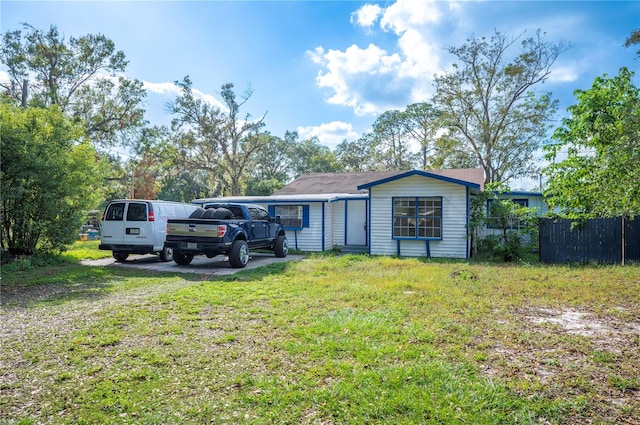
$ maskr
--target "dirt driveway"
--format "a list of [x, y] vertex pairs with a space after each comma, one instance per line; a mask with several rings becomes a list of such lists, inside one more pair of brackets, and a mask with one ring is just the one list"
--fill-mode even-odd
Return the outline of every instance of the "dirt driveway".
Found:
[[164, 262], [160, 261], [158, 256], [150, 254], [144, 255], [130, 255], [126, 261], [122, 262], [116, 262], [112, 257], [96, 260], [86, 260], [82, 261], [82, 265], [97, 266], [130, 267], [160, 272], [187, 273], [195, 273], [219, 276], [230, 275], [242, 270], [251, 269], [274, 263], [299, 260], [304, 257], [300, 255], [289, 255], [284, 258], [275, 257], [272, 253], [251, 253], [251, 259], [245, 268], [231, 268], [226, 257], [221, 255], [213, 258], [208, 258], [205, 256], [196, 256], [190, 265], [186, 266], [181, 266], [172, 261], [170, 262]]

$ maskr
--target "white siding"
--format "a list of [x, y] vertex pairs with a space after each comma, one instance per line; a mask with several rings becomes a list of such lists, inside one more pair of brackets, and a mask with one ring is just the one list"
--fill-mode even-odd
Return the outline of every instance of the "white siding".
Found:
[[304, 251], [322, 251], [322, 207], [324, 203], [317, 202], [309, 203], [292, 202], [286, 204], [280, 203], [276, 205], [309, 205], [309, 227], [305, 227], [300, 230], [285, 230], [289, 245], [292, 248]]
[[[467, 245], [467, 211], [466, 186], [461, 185], [421, 176], [415, 175], [374, 186], [370, 190], [371, 227], [370, 238], [370, 252], [375, 255], [397, 255], [397, 240], [392, 239], [392, 198], [400, 196], [441, 196], [443, 201], [442, 210], [442, 240], [429, 240], [430, 252], [431, 257], [449, 257], [466, 258], [468, 250]], [[425, 240], [400, 240], [400, 255], [416, 257], [427, 255]]]
[[345, 215], [345, 200], [334, 202], [331, 204], [333, 209], [332, 216], [332, 220], [333, 236], [332, 245], [340, 247], [344, 246], [345, 236], [345, 221], [344, 223]]
[[[333, 246], [333, 204], [326, 202], [318, 205], [323, 205], [325, 214], [324, 219], [324, 250], [330, 250]], [[322, 222], [322, 217], [320, 217], [320, 222]], [[322, 249], [322, 247], [319, 248]]]

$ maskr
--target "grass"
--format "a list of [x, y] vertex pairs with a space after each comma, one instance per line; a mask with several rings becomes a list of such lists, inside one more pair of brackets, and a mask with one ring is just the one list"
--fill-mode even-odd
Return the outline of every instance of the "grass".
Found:
[[[637, 423], [640, 412], [640, 267], [580, 267], [508, 266], [347, 255], [340, 257], [318, 255], [299, 262], [281, 263], [215, 280], [195, 275], [156, 274], [124, 268], [96, 268], [73, 264], [2, 272], [2, 334], [0, 388], [0, 423], [141, 423], [145, 424], [220, 423], [303, 423], [508, 424]], [[67, 255], [84, 257], [82, 244]]]

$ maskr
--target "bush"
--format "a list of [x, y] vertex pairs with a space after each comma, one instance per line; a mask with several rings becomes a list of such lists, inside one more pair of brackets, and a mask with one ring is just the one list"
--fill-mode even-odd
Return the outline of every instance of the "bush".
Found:
[[489, 235], [480, 242], [480, 250], [485, 253], [490, 259], [498, 261], [511, 262], [516, 261], [523, 258], [526, 251], [526, 249], [523, 245], [523, 239], [521, 234], [517, 231], [512, 230], [507, 232], [507, 236], [506, 238], [502, 235]]

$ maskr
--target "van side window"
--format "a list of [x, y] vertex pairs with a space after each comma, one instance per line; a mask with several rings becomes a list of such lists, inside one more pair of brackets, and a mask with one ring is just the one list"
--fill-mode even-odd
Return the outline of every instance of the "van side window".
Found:
[[142, 203], [130, 203], [127, 212], [127, 221], [147, 221], [147, 208], [146, 204]]
[[125, 204], [123, 203], [114, 203], [109, 205], [108, 209], [105, 215], [105, 221], [122, 221], [124, 216], [124, 212]]

